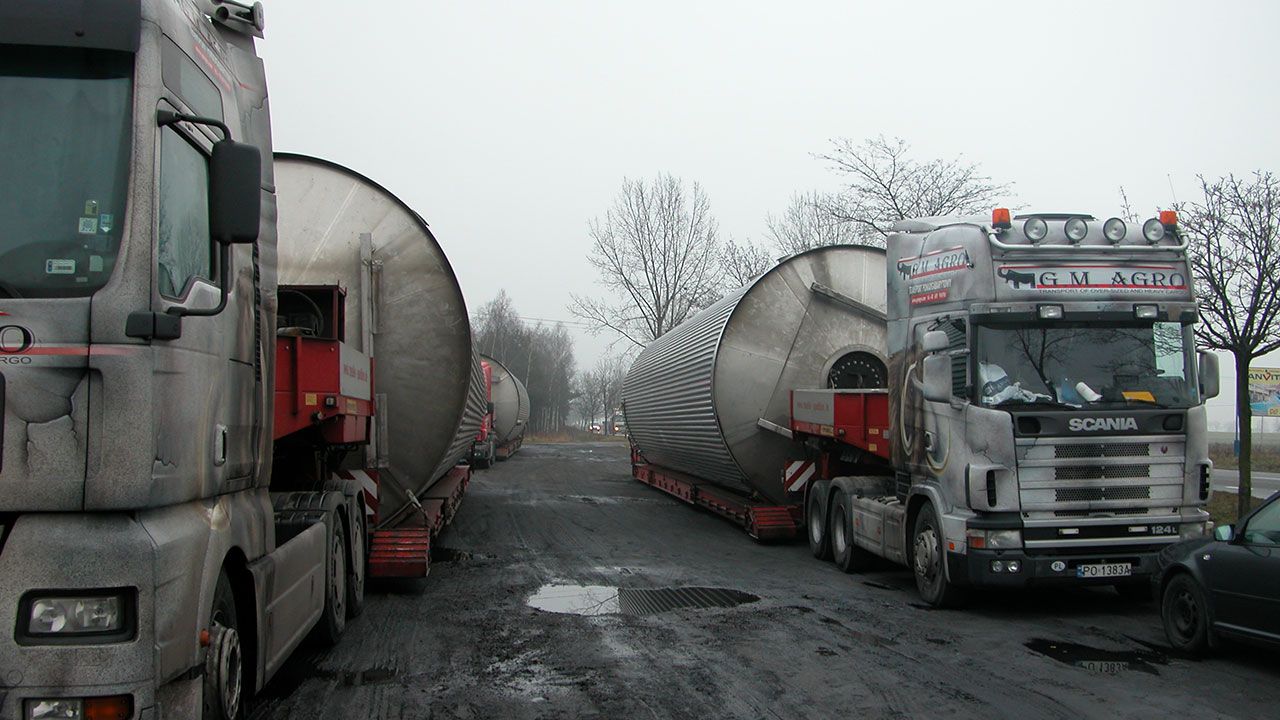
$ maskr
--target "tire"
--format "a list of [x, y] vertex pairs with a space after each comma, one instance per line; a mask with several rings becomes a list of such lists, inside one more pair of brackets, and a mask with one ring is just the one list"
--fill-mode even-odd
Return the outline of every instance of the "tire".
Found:
[[919, 594], [923, 600], [934, 607], [946, 608], [959, 606], [964, 600], [964, 590], [950, 582], [946, 577], [945, 554], [941, 525], [932, 503], [924, 503], [915, 519], [912, 537], [912, 551], [910, 556]]
[[1167, 583], [1161, 599], [1161, 618], [1167, 638], [1174, 649], [1193, 655], [1205, 654], [1210, 644], [1210, 632], [1207, 601], [1204, 593], [1198, 582], [1188, 574], [1180, 573]]
[[1137, 582], [1118, 583], [1114, 587], [1118, 595], [1125, 601], [1135, 603], [1149, 603], [1152, 599], [1152, 591], [1150, 582], [1144, 580]]
[[[347, 578], [347, 610], [346, 615], [348, 619], [353, 619], [362, 614], [365, 603], [365, 586], [367, 578], [367, 542], [367, 522], [362, 513], [360, 519], [352, 523], [353, 535], [350, 545]], [[363, 513], [363, 504], [359, 504], [359, 508]]]
[[207, 626], [210, 637], [203, 680], [202, 705], [202, 720], [238, 720], [243, 719], [246, 702], [244, 657], [238, 632], [239, 626], [234, 596], [229, 578], [224, 569], [220, 574], [215, 589]]
[[338, 515], [334, 514], [330, 519], [332, 523], [332, 531], [329, 536], [329, 557], [326, 566], [325, 605], [315, 631], [320, 642], [327, 646], [336, 645], [340, 639], [346, 623], [347, 591], [346, 534], [342, 520]]
[[850, 499], [848, 494], [838, 488], [832, 495], [828, 526], [831, 538], [832, 559], [839, 568], [846, 573], [864, 572], [872, 568], [876, 556], [858, 546], [855, 541], [850, 509]]
[[815, 490], [809, 493], [808, 509], [806, 515], [807, 534], [811, 551], [814, 557], [820, 560], [830, 560], [832, 555], [827, 517], [821, 500], [823, 492]]

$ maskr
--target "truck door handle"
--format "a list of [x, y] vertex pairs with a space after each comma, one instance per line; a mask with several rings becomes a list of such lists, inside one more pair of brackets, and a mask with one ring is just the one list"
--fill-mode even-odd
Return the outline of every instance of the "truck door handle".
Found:
[[924, 448], [928, 451], [932, 451], [934, 448], [934, 433], [930, 431], [925, 431], [924, 436]]

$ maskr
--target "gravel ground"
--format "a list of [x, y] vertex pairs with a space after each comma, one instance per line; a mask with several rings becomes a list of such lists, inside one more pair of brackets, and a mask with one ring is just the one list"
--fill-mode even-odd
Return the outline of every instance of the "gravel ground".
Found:
[[[349, 624], [341, 644], [329, 650], [302, 650], [268, 686], [250, 713], [255, 718], [441, 718], [738, 717], [1041, 718], [1280, 717], [1280, 666], [1271, 652], [1233, 646], [1211, 660], [1193, 661], [1169, 653], [1153, 606], [1128, 603], [1107, 589], [979, 595], [964, 611], [932, 611], [918, 601], [910, 574], [904, 568], [851, 576], [811, 557], [805, 544], [758, 545], [737, 528], [630, 479], [626, 445], [615, 443], [528, 445], [510, 460], [477, 474], [455, 521], [437, 540], [437, 556], [428, 580], [373, 586], [364, 615]], [[529, 607], [528, 600], [546, 585], [623, 587], [617, 600], [600, 588], [583, 605], [598, 616], [549, 612]], [[676, 604], [716, 598], [730, 607], [680, 608], [641, 616], [609, 611], [672, 598], [646, 589], [694, 587], [733, 590], [740, 594], [678, 593]]]

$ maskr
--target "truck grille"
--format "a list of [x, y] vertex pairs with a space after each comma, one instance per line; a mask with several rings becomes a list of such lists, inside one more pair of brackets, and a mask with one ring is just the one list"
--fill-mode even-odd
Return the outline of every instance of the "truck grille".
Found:
[[1150, 456], [1151, 446], [1147, 443], [1091, 443], [1089, 444], [1054, 445], [1054, 457], [1058, 459], [1066, 459], [1104, 457], [1123, 457]]
[[1151, 494], [1151, 486], [1122, 486], [1118, 487], [1078, 487], [1056, 488], [1055, 493], [1056, 502], [1070, 502], [1116, 500], [1128, 500], [1149, 499]]
[[1022, 510], [1026, 519], [1109, 517], [1165, 514], [1182, 505], [1185, 481], [1185, 438], [1177, 436], [1144, 437], [1139, 442], [1130, 436], [1113, 438], [1038, 437], [1017, 439], [1019, 489]]

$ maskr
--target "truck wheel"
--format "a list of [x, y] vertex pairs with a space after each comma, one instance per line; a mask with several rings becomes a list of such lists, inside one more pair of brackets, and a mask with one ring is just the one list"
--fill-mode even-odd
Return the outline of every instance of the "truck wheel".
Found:
[[244, 661], [238, 633], [238, 620], [229, 578], [224, 570], [220, 574], [216, 585], [208, 623], [209, 641], [204, 672], [202, 698], [202, 720], [238, 720], [243, 716], [244, 694]]
[[941, 525], [932, 503], [926, 503], [919, 512], [914, 523], [912, 563], [918, 591], [923, 600], [935, 607], [955, 607], [964, 600], [963, 590], [950, 582], [946, 577], [945, 554]]
[[1202, 654], [1209, 646], [1209, 622], [1206, 598], [1198, 583], [1188, 574], [1182, 573], [1174, 577], [1167, 585], [1162, 596], [1161, 609], [1161, 618], [1167, 638], [1174, 649], [1194, 655]]
[[[365, 604], [366, 562], [367, 553], [366, 548], [366, 537], [367, 533], [366, 518], [362, 515], [359, 520], [353, 522], [353, 535], [350, 545], [350, 566], [347, 578], [347, 618], [354, 619], [362, 613]], [[363, 511], [362, 503], [358, 508]]]
[[822, 492], [814, 491], [809, 493], [808, 509], [806, 516], [809, 544], [813, 556], [820, 560], [829, 560], [832, 556], [829, 528], [821, 499]]
[[831, 502], [832, 507], [829, 517], [829, 526], [833, 559], [836, 565], [846, 573], [863, 572], [870, 569], [874, 561], [874, 555], [856, 544], [855, 535], [851, 517], [849, 495], [838, 488], [833, 495]]
[[328, 571], [326, 578], [326, 593], [324, 607], [321, 618], [316, 628], [317, 635], [322, 643], [329, 646], [336, 645], [345, 627], [346, 617], [347, 589], [346, 536], [341, 518], [334, 514], [331, 518], [333, 529], [330, 536]]

